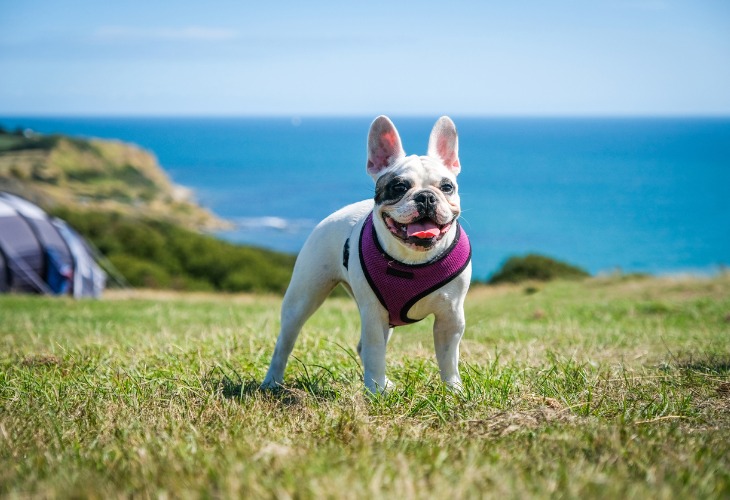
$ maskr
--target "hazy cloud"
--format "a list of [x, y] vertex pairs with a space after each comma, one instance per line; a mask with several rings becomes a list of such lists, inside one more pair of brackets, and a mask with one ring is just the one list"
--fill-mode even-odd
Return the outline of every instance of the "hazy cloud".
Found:
[[730, 52], [730, 2], [726, 0], [615, 0], [611, 2], [580, 1], [474, 2], [456, 0], [443, 9], [443, 3], [427, 0], [429, 9], [383, 0], [364, 3], [304, 2], [228, 2], [225, 9], [212, 9], [191, 1], [102, 2], [87, 0], [64, 2], [24, 0], [6, 3], [0, 15], [0, 112], [148, 113], [296, 113], [303, 114], [370, 113], [374, 108], [402, 114], [439, 110], [473, 114], [726, 114], [730, 112], [730, 67], [727, 63]]
[[239, 35], [237, 31], [224, 28], [193, 26], [178, 28], [161, 27], [149, 28], [141, 28], [125, 26], [103, 26], [96, 29], [94, 33], [94, 38], [101, 40], [112, 41], [143, 41], [158, 40], [181, 41], [225, 41], [237, 39]]
[[631, 7], [643, 10], [652, 11], [660, 11], [668, 9], [670, 6], [668, 1], [664, 0], [636, 0], [626, 4]]

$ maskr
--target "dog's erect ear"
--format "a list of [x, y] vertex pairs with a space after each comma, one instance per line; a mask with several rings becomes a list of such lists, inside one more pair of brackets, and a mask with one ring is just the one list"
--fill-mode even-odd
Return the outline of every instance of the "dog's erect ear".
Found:
[[381, 115], [374, 120], [369, 131], [368, 142], [368, 152], [367, 171], [375, 180], [380, 173], [397, 159], [404, 157], [405, 153], [402, 147], [399, 135], [395, 127], [388, 117]]
[[458, 154], [458, 137], [455, 125], [451, 119], [447, 116], [442, 116], [435, 124], [430, 135], [428, 149], [428, 156], [440, 159], [449, 170], [458, 175], [461, 169]]

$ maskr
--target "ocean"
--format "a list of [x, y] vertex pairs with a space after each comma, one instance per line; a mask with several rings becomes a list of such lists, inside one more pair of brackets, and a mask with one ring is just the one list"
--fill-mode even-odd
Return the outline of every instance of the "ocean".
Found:
[[[595, 274], [619, 271], [660, 274], [716, 272], [730, 263], [730, 118], [454, 118], [460, 137], [462, 223], [473, 244], [474, 278], [486, 279], [508, 256], [536, 252], [576, 264]], [[316, 223], [340, 206], [373, 196], [373, 182], [365, 172], [367, 131], [373, 117], [333, 118], [76, 118], [0, 117], [0, 124], [7, 129], [28, 128], [41, 132], [117, 139], [135, 143], [153, 152], [174, 182], [192, 188], [199, 203], [235, 223], [237, 229], [217, 234], [221, 238], [292, 253], [297, 252]], [[393, 118], [407, 154], [425, 154], [430, 130], [436, 118]]]

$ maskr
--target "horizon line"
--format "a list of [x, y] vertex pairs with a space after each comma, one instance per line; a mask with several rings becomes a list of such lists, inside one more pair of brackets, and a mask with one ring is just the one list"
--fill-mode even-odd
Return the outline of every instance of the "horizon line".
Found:
[[401, 113], [397, 112], [387, 113], [284, 113], [280, 112], [264, 113], [123, 113], [32, 113], [12, 113], [6, 114], [0, 111], [0, 119], [45, 119], [63, 118], [84, 119], [174, 119], [271, 119], [354, 119], [375, 117], [383, 114], [400, 118], [429, 118], [445, 115], [467, 119], [471, 118], [478, 119], [628, 119], [730, 119], [730, 112], [714, 113], [556, 113], [552, 114], [542, 113], [436, 113]]

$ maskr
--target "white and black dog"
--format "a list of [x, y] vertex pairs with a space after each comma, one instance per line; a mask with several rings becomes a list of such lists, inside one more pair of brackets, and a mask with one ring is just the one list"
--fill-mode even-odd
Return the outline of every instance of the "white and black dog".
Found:
[[461, 381], [458, 369], [459, 346], [465, 327], [463, 304], [471, 280], [471, 252], [468, 238], [457, 221], [461, 211], [456, 178], [460, 171], [457, 131], [449, 117], [441, 117], [433, 127], [426, 156], [406, 156], [397, 130], [388, 117], [380, 116], [374, 120], [369, 131], [367, 171], [376, 182], [374, 200], [367, 200], [342, 208], [318, 224], [304, 245], [297, 259], [290, 284], [283, 300], [280, 332], [271, 363], [261, 388], [272, 388], [282, 384], [287, 361], [303, 324], [317, 309], [336, 285], [342, 283], [357, 302], [361, 318], [361, 337], [357, 348], [363, 364], [365, 386], [372, 393], [387, 391], [394, 386], [386, 376], [386, 346], [394, 327], [421, 320], [430, 314], [435, 316], [433, 332], [435, 350], [442, 380], [452, 388], [460, 388]]

